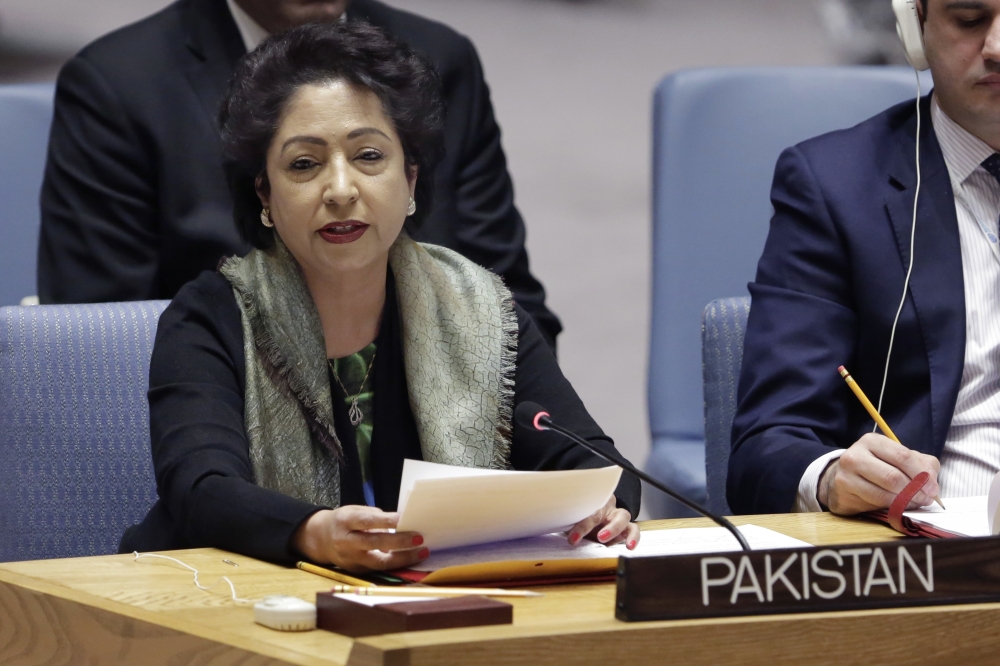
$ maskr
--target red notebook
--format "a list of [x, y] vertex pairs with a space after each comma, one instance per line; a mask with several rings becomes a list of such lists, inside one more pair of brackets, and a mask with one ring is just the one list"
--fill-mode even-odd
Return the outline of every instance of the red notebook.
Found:
[[866, 513], [865, 516], [887, 524], [897, 531], [908, 536], [928, 538], [958, 538], [966, 535], [953, 533], [938, 527], [913, 520], [903, 514], [914, 496], [920, 491], [929, 479], [929, 473], [921, 472], [898, 494], [889, 509], [883, 509]]

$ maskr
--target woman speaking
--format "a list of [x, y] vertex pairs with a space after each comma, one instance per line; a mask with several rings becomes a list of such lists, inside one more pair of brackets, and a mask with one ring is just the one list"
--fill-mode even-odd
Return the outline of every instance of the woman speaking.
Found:
[[[462, 466], [526, 470], [559, 470], [603, 465], [597, 457], [550, 432], [527, 431], [511, 424], [512, 409], [523, 400], [545, 404], [560, 421], [615, 455], [614, 446], [587, 413], [532, 321], [495, 275], [445, 248], [410, 241], [403, 227], [416, 227], [430, 208], [435, 164], [442, 158], [442, 113], [437, 76], [424, 60], [371, 25], [352, 23], [307, 25], [269, 39], [240, 62], [221, 112], [222, 136], [235, 203], [234, 216], [240, 233], [255, 249], [186, 285], [161, 316], [151, 362], [149, 399], [153, 460], [160, 499], [144, 520], [123, 535], [122, 551], [212, 546], [282, 563], [305, 558], [355, 571], [408, 567], [429, 555], [418, 533], [393, 533], [403, 461], [408, 458]], [[638, 542], [639, 481], [626, 473], [606, 507], [569, 530], [571, 544], [589, 535], [603, 543]]]

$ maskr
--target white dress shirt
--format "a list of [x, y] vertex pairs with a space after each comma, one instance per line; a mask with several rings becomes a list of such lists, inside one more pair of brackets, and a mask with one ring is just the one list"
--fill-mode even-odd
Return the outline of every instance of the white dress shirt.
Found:
[[260, 43], [269, 36], [269, 33], [263, 28], [252, 18], [233, 0], [227, 0], [227, 5], [239, 31], [247, 52], [254, 50]]
[[[943, 112], [934, 97], [931, 104], [933, 129], [938, 139], [954, 193], [961, 248], [966, 316], [966, 338], [963, 373], [954, 413], [941, 457], [940, 485], [942, 498], [987, 495], [992, 478], [1000, 468], [1000, 244], [997, 239], [1000, 216], [1000, 183], [980, 165], [994, 150], [960, 126]], [[819, 458], [809, 465], [800, 481], [794, 511], [821, 511], [817, 497], [818, 481], [827, 467], [845, 451], [840, 448]]]
[[[233, 0], [226, 0], [229, 9], [248, 53], [254, 49], [271, 34], [263, 28]], [[345, 11], [338, 21], [343, 22], [347, 20], [347, 14]]]

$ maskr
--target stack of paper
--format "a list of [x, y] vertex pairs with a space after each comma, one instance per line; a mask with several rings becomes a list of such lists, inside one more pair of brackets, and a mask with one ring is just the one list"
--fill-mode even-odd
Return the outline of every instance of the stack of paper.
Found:
[[[628, 552], [624, 544], [609, 547], [589, 540], [572, 547], [563, 532], [603, 507], [612, 496], [620, 478], [620, 467], [551, 472], [516, 472], [457, 467], [406, 460], [401, 483], [397, 531], [414, 531], [422, 534], [432, 555], [404, 575], [431, 584], [446, 584], [606, 575], [613, 573], [619, 556], [667, 555], [735, 551], [740, 548], [732, 534], [720, 527], [643, 531], [637, 550]], [[753, 549], [809, 547], [806, 543], [756, 525], [739, 527]]]

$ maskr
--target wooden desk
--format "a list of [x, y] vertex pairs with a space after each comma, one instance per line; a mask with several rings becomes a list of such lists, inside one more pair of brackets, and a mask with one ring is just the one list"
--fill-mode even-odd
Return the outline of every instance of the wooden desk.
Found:
[[[190, 573], [171, 562], [149, 559], [135, 562], [130, 554], [99, 557], [0, 564], [0, 663], [11, 666], [42, 664], [196, 664], [200, 666], [242, 664], [381, 664], [400, 666], [431, 664], [590, 664], [719, 663], [770, 664], [780, 662], [820, 664], [930, 662], [994, 663], [1000, 656], [1000, 604], [626, 624], [614, 619], [614, 587], [610, 583], [539, 588], [547, 594], [543, 598], [515, 599], [514, 625], [395, 634], [352, 640], [329, 632], [281, 633], [253, 624], [251, 607], [231, 603], [225, 582], [206, 593], [194, 587]], [[203, 585], [228, 574], [241, 597], [256, 598], [269, 594], [290, 594], [314, 601], [315, 592], [331, 587], [327, 580], [210, 548], [171, 553], [200, 570]], [[741, 517], [734, 522], [759, 524], [817, 545], [894, 539], [898, 536], [885, 526], [821, 514]], [[707, 526], [706, 519], [645, 522], [643, 529]], [[239, 568], [223, 563], [224, 557], [240, 564]]]

